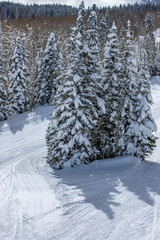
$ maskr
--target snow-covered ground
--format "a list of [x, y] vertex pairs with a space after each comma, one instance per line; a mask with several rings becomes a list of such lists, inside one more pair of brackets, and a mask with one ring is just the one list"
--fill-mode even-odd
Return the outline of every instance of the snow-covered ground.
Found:
[[[158, 140], [156, 148], [152, 156], [148, 157], [148, 162], [140, 162], [137, 158], [131, 157], [123, 157], [112, 159], [96, 161], [88, 165], [82, 165], [78, 167], [69, 168], [59, 171], [53, 171], [45, 162], [46, 151], [45, 140], [45, 133], [53, 107], [43, 106], [30, 113], [26, 113], [13, 117], [7, 121], [0, 123], [0, 211], [1, 215], [0, 220], [0, 240], [99, 240], [160, 240], [160, 156], [159, 152], [160, 146], [160, 140]], [[154, 104], [152, 109], [154, 117], [158, 126], [157, 136], [160, 137], [160, 78], [156, 77], [152, 79], [152, 89]]]

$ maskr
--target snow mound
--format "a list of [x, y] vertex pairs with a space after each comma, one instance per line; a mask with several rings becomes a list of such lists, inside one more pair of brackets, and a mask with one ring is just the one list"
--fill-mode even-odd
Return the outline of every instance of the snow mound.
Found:
[[95, 173], [100, 174], [100, 173], [105, 175], [107, 174], [111, 175], [110, 174], [114, 176], [118, 172], [121, 174], [123, 174], [127, 172], [131, 172], [138, 167], [141, 162], [142, 161], [138, 158], [133, 156], [123, 156], [114, 158], [107, 159], [103, 159], [94, 161], [89, 164], [84, 164], [77, 166], [72, 167], [67, 167], [59, 171], [60, 170], [55, 170], [56, 174], [63, 177], [67, 175], [69, 175], [71, 178], [75, 176], [81, 176], [82, 173], [83, 175], [83, 180], [85, 176], [92, 176], [92, 174], [95, 175]]
[[93, 166], [97, 168], [101, 168], [106, 170], [113, 169], [130, 168], [136, 167], [139, 164], [140, 160], [141, 159], [131, 156], [121, 156], [123, 157], [119, 157], [108, 159], [98, 160], [92, 163], [91, 162], [91, 166]]

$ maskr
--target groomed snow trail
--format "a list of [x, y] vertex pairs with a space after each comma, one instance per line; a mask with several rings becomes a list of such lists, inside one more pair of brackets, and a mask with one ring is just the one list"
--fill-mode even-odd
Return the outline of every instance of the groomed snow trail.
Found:
[[36, 112], [21, 114], [23, 115], [16, 116], [0, 125], [1, 130], [0, 141], [0, 210], [1, 214], [0, 223], [0, 239], [16, 240], [23, 239], [27, 240], [40, 239], [48, 239], [47, 234], [48, 230], [54, 225], [56, 230], [56, 223], [58, 222], [59, 212], [59, 204], [55, 197], [54, 193], [44, 178], [38, 174], [37, 168], [45, 166], [45, 134], [48, 121], [52, 109], [50, 106], [42, 109], [40, 108], [36, 110]]
[[[159, 156], [160, 140], [158, 140], [157, 147], [152, 156], [148, 157], [148, 162], [140, 162], [139, 159], [132, 157], [123, 157], [112, 159], [96, 161], [88, 165], [82, 165], [78, 167], [69, 168], [59, 171], [52, 170], [45, 162], [46, 151], [45, 140], [45, 134], [49, 120], [49, 116], [52, 111], [52, 107], [44, 106], [31, 113], [26, 113], [16, 116], [9, 120], [0, 124], [0, 211], [1, 215], [0, 222], [0, 240], [88, 240], [160, 240], [160, 160]], [[152, 79], [152, 89], [154, 104], [152, 109], [154, 117], [158, 126], [157, 136], [160, 137], [160, 78], [157, 77]]]

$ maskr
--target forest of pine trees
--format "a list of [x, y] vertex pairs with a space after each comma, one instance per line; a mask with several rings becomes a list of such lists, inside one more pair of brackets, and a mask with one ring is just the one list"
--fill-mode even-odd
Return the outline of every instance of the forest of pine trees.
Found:
[[160, 51], [159, 46], [155, 41], [153, 20], [151, 14], [147, 13], [143, 20], [145, 28], [144, 35], [139, 36], [133, 27], [134, 23], [128, 18], [124, 24], [118, 25], [118, 17], [114, 19], [113, 11], [125, 10], [125, 6], [111, 10], [105, 9], [100, 13], [95, 4], [91, 10], [86, 10], [83, 0], [79, 8], [76, 22], [70, 21], [69, 28], [63, 32], [59, 29], [44, 33], [41, 42], [38, 36], [40, 30], [32, 25], [26, 25], [23, 32], [8, 26], [7, 23], [3, 22], [4, 30], [0, 27], [0, 122], [14, 115], [33, 109], [39, 105], [48, 104], [53, 105], [53, 111], [47, 131], [46, 142], [48, 151], [47, 156], [48, 161], [53, 167], [60, 169], [66, 166], [72, 166], [90, 162], [96, 159], [109, 158], [124, 155], [133, 155], [144, 159], [147, 155], [152, 153], [156, 143], [156, 138], [154, 134], [156, 127], [151, 111], [152, 100], [150, 86], [150, 77], [159, 73], [160, 65]]

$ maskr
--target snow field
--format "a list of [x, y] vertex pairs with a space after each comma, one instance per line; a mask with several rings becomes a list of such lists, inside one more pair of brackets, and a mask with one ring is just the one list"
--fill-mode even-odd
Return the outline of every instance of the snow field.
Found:
[[0, 226], [2, 239], [43, 239], [43, 237], [46, 233], [58, 219], [58, 214], [59, 210], [57, 210], [55, 216], [55, 210], [60, 206], [53, 192], [49, 187], [46, 181], [41, 177], [37, 171], [37, 167], [36, 162], [41, 158], [42, 165], [44, 164], [45, 148], [45, 132], [51, 110], [51, 106], [46, 108], [48, 109], [42, 108], [40, 114], [37, 109], [35, 113], [26, 113], [22, 115], [16, 116], [1, 125], [2, 133], [1, 140], [0, 161], [1, 165], [0, 170], [0, 201], [1, 199], [0, 209], [2, 217], [0, 221]]
[[[49, 117], [52, 111], [52, 107], [44, 106], [36, 109], [34, 112], [21, 114], [13, 117], [7, 121], [0, 123], [0, 210], [1, 214], [0, 223], [0, 239], [9, 240], [73, 240], [106, 240], [160, 240], [160, 178], [159, 139], [157, 146], [152, 156], [148, 157], [147, 162], [140, 162], [139, 159], [131, 156], [105, 160], [95, 161], [88, 165], [82, 165], [72, 168], [68, 167], [60, 171], [51, 169], [46, 163], [45, 159], [46, 153], [45, 137], [46, 131], [49, 121]], [[152, 91], [154, 104], [152, 108], [153, 115], [158, 126], [157, 136], [160, 136], [160, 132], [159, 128], [160, 124], [160, 78], [157, 77], [152, 79]]]

